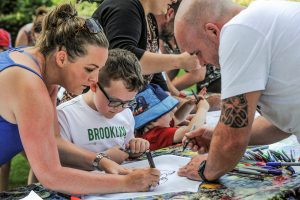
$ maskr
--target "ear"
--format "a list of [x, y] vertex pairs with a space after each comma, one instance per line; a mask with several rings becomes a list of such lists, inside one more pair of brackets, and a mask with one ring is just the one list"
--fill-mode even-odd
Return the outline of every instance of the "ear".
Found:
[[207, 35], [210, 40], [215, 42], [216, 43], [220, 42], [219, 41], [220, 34], [220, 30], [216, 24], [210, 23], [206, 23], [204, 29], [205, 27], [205, 31]]
[[62, 51], [58, 51], [56, 54], [56, 62], [59, 67], [64, 67], [66, 62], [67, 62], [68, 58], [68, 56], [66, 52], [61, 50]]
[[165, 18], [168, 24], [172, 19], [176, 18], [175, 17], [175, 12], [173, 8], [169, 8], [167, 11], [166, 15], [165, 13]]
[[98, 87], [96, 83], [91, 83], [90, 86], [90, 90], [95, 93], [97, 89], [97, 87]]

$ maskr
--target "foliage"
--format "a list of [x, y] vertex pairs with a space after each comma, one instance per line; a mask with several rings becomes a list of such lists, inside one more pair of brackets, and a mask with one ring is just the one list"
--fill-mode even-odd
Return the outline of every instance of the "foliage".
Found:
[[13, 44], [15, 39], [15, 38], [19, 29], [24, 25], [31, 22], [32, 20], [32, 16], [36, 8], [37, 8], [44, 5], [45, 6], [51, 6], [52, 4], [51, 0], [18, 0], [14, 1], [6, 0], [1, 0], [0, 3], [0, 22], [1, 26], [0, 28], [4, 28], [5, 29], [11, 33]]
[[76, 1], [77, 0], [17, 0], [13, 1], [7, 0], [0, 0], [0, 27], [5, 29], [11, 33], [12, 43], [14, 44], [15, 39], [20, 28], [24, 25], [31, 22], [35, 9], [41, 6], [45, 6], [50, 8], [61, 3], [68, 3], [70, 2], [76, 5], [76, 7], [80, 16], [91, 16], [94, 11], [95, 11], [97, 7], [103, 0]]

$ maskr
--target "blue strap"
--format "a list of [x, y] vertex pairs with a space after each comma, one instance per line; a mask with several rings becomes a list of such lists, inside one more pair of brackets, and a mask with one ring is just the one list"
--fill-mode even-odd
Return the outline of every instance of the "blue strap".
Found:
[[38, 76], [43, 80], [43, 77], [38, 73], [32, 69], [24, 65], [20, 64], [14, 64], [7, 66], [5, 69], [12, 67], [18, 66], [25, 69], [30, 71]]
[[26, 46], [22, 46], [18, 47], [10, 50], [13, 51], [17, 51], [24, 54], [32, 59], [36, 64], [39, 68], [42, 73], [41, 65], [40, 67], [40, 65], [36, 58], [27, 52], [22, 49], [23, 48]]

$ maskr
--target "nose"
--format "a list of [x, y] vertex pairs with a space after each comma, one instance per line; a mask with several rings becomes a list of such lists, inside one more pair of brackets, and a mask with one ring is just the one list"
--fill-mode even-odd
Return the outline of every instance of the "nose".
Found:
[[91, 76], [90, 76], [88, 81], [90, 82], [88, 83], [97, 83], [98, 81], [98, 73], [99, 73], [97, 70], [96, 72], [91, 74]]

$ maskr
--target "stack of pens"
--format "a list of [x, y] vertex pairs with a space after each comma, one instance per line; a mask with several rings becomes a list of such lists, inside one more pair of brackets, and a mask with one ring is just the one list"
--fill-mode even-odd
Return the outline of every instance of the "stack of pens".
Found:
[[246, 150], [244, 155], [240, 162], [237, 166], [231, 173], [237, 174], [245, 176], [249, 176], [251, 178], [262, 179], [266, 176], [275, 176], [282, 175], [285, 169], [289, 175], [294, 176], [296, 175], [294, 168], [291, 166], [300, 166], [300, 162], [295, 162], [295, 152], [290, 150], [290, 155], [284, 151], [276, 151], [268, 149], [268, 146], [262, 146], [260, 147], [253, 148]]

